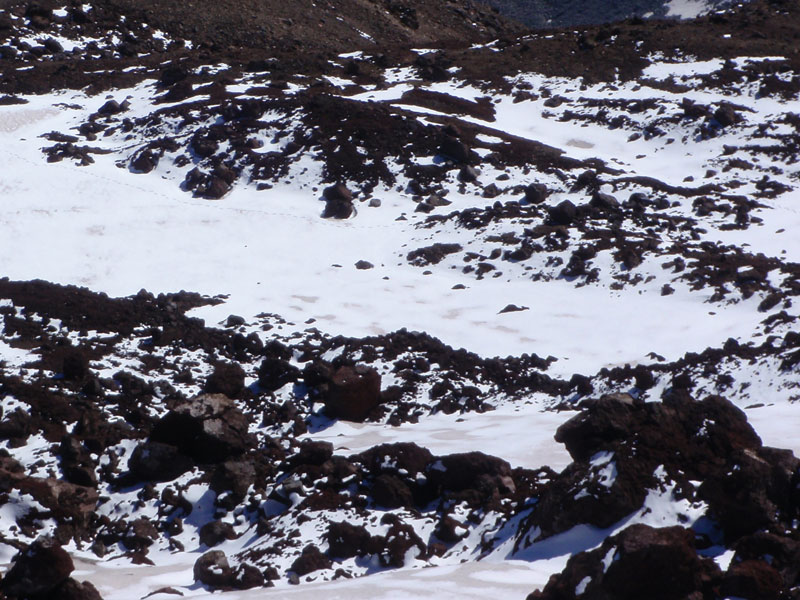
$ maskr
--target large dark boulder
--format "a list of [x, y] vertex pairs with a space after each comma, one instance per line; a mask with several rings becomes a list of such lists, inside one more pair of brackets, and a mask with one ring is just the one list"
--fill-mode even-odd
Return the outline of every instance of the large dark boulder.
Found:
[[70, 577], [67, 581], [54, 590], [51, 596], [54, 600], [103, 600], [99, 592], [92, 583], [87, 581], [79, 582]]
[[762, 561], [766, 562], [780, 573], [787, 588], [791, 588], [800, 584], [800, 542], [791, 538], [766, 532], [758, 532], [752, 535], [743, 537], [736, 541], [733, 546], [736, 552], [728, 572], [736, 565], [743, 562]]
[[524, 193], [525, 195], [525, 201], [531, 204], [540, 204], [548, 198], [551, 192], [544, 184], [538, 183], [532, 183], [525, 187]]
[[23, 492], [29, 494], [51, 511], [56, 518], [65, 518], [73, 520], [78, 523], [86, 523], [95, 511], [99, 498], [99, 494], [95, 488], [73, 484], [66, 481], [53, 478], [47, 478], [28, 477], [19, 481], [18, 488]]
[[180, 451], [176, 446], [148, 440], [139, 444], [134, 450], [128, 462], [128, 468], [137, 481], [162, 482], [170, 481], [193, 468], [193, 463], [192, 459]]
[[323, 198], [326, 203], [322, 216], [324, 218], [346, 219], [350, 217], [354, 211], [352, 192], [343, 184], [339, 183], [328, 187], [323, 192]]
[[71, 381], [82, 381], [89, 373], [89, 362], [85, 354], [80, 349], [71, 349], [63, 356], [62, 371], [64, 379]]
[[67, 581], [74, 568], [73, 561], [67, 552], [52, 540], [41, 540], [33, 543], [27, 549], [18, 553], [14, 558], [11, 567], [0, 582], [0, 590], [6, 597], [22, 599], [46, 597]]
[[67, 435], [63, 438], [60, 446], [61, 468], [65, 478], [71, 483], [88, 487], [97, 487], [97, 479], [95, 471], [96, 463], [91, 457], [91, 453], [75, 437]]
[[351, 421], [361, 422], [367, 419], [371, 412], [381, 404], [381, 376], [374, 368], [362, 366], [351, 367], [343, 366], [335, 372], [328, 383], [327, 391], [324, 397], [325, 411], [330, 417]]
[[175, 407], [156, 424], [151, 433], [150, 440], [175, 446], [185, 454], [202, 463], [218, 463], [243, 453], [254, 444], [252, 437], [248, 432], [248, 419], [236, 406], [233, 400], [222, 394], [203, 394]]
[[527, 600], [572, 600], [578, 598], [589, 600], [613, 599], [618, 600], [672, 600], [682, 598], [710, 598], [713, 587], [718, 584], [721, 577], [720, 569], [713, 560], [698, 556], [693, 545], [694, 536], [691, 531], [680, 527], [656, 528], [637, 524], [608, 539], [596, 550], [580, 553], [571, 557], [564, 571], [551, 577], [544, 589], [531, 593]]
[[554, 438], [565, 444], [574, 461], [541, 494], [534, 510], [520, 527], [520, 544], [527, 544], [570, 529], [580, 523], [602, 528], [610, 526], [641, 508], [649, 490], [661, 490], [665, 481], [675, 482], [676, 495], [694, 502], [700, 500], [709, 504], [709, 515], [721, 525], [726, 540], [731, 541], [763, 529], [779, 532], [790, 526], [800, 504], [797, 486], [800, 463], [790, 452], [764, 448], [741, 410], [722, 398], [714, 396], [696, 402], [684, 393], [674, 393], [659, 403], [638, 402], [627, 395], [616, 394], [585, 402], [581, 413], [560, 426]]
[[385, 474], [381, 474], [374, 480], [372, 488], [372, 495], [374, 500], [378, 505], [388, 508], [411, 507], [415, 504], [412, 492], [408, 485], [401, 479], [395, 475]]
[[690, 460], [694, 458], [706, 463], [704, 470], [714, 470], [714, 464], [724, 460], [729, 453], [736, 449], [757, 449], [761, 447], [760, 439], [748, 423], [744, 413], [727, 400], [717, 396], [711, 396], [702, 401], [676, 398], [660, 403], [639, 403], [621, 395], [611, 395], [585, 404], [584, 410], [558, 428], [555, 435], [556, 441], [563, 443], [574, 460], [585, 461], [599, 451], [612, 451], [623, 441], [635, 435], [639, 446], [644, 448], [657, 460], [672, 462], [677, 451]]
[[202, 555], [195, 563], [193, 569], [193, 575], [195, 580], [204, 584], [212, 588], [228, 588], [233, 586], [235, 574], [228, 561], [224, 552], [217, 550], [212, 550]]
[[569, 200], [565, 200], [557, 205], [548, 209], [548, 211], [551, 222], [557, 225], [568, 225], [572, 223], [576, 217], [577, 213], [577, 207]]
[[337, 558], [344, 559], [364, 555], [367, 551], [371, 536], [367, 530], [362, 526], [358, 526], [345, 522], [337, 523], [333, 522], [328, 525], [327, 539], [329, 547], [328, 554], [333, 558]]
[[468, 163], [470, 156], [470, 149], [466, 144], [456, 137], [449, 135], [443, 135], [439, 150], [439, 154], [440, 154], [456, 163]]
[[216, 466], [212, 476], [211, 487], [219, 494], [229, 491], [232, 501], [236, 501], [237, 504], [243, 500], [250, 486], [256, 482], [256, 469], [253, 461], [246, 456], [241, 459], [235, 460], [229, 460]]
[[302, 552], [291, 565], [290, 570], [299, 576], [303, 576], [318, 570], [327, 569], [333, 567], [331, 562], [316, 546], [310, 545], [304, 548]]
[[418, 474], [424, 474], [428, 465], [434, 460], [434, 456], [428, 449], [411, 442], [381, 443], [351, 458], [364, 465], [365, 469], [375, 474], [386, 472], [392, 473], [402, 470], [414, 478]]
[[130, 550], [140, 552], [151, 546], [158, 539], [159, 533], [154, 523], [145, 518], [139, 518], [130, 522], [122, 540], [123, 544]]
[[243, 369], [239, 364], [233, 363], [218, 363], [206, 381], [204, 391], [208, 394], [222, 394], [231, 398], [237, 398], [245, 388], [245, 373]]
[[200, 528], [199, 533], [200, 542], [209, 547], [214, 547], [227, 540], [232, 540], [238, 537], [232, 525], [218, 520], [214, 520], [207, 523]]
[[320, 440], [303, 440], [300, 445], [298, 452], [289, 461], [290, 466], [295, 467], [300, 465], [321, 466], [333, 456], [333, 444], [329, 442]]
[[426, 473], [430, 480], [448, 490], [457, 491], [485, 486], [487, 482], [508, 492], [515, 489], [508, 461], [476, 451], [465, 453], [460, 453], [443, 456], [429, 465]]
[[258, 371], [258, 382], [260, 387], [267, 392], [272, 392], [282, 388], [285, 384], [296, 382], [300, 377], [300, 370], [296, 367], [290, 364], [288, 360], [272, 357], [267, 357], [261, 364]]
[[725, 574], [721, 588], [722, 594], [726, 597], [733, 597], [751, 600], [758, 600], [781, 597], [781, 592], [787, 587], [778, 571], [764, 560], [747, 560], [733, 564]]

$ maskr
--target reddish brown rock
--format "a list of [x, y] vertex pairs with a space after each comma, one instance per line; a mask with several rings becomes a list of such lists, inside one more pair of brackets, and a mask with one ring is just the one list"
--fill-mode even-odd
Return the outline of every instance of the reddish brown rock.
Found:
[[324, 398], [325, 406], [325, 412], [331, 417], [351, 421], [356, 421], [360, 422], [366, 420], [372, 411], [381, 404], [381, 376], [374, 368], [361, 366], [353, 367], [344, 366], [338, 369], [331, 378]]

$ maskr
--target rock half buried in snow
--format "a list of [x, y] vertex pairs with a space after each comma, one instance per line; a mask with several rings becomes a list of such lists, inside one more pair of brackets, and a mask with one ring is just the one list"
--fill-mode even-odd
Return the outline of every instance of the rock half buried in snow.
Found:
[[375, 369], [362, 366], [351, 367], [343, 366], [338, 369], [330, 379], [325, 397], [325, 411], [330, 417], [353, 421], [364, 421], [369, 415], [381, 402], [381, 376]]

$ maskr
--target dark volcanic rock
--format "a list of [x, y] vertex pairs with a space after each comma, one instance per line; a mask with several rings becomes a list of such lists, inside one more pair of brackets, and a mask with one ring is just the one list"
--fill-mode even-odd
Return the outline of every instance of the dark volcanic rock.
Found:
[[[784, 532], [796, 515], [797, 494], [793, 489], [800, 463], [791, 453], [762, 447], [760, 440], [747, 422], [744, 413], [727, 401], [715, 395], [697, 403], [684, 395], [677, 394], [659, 403], [639, 403], [624, 395], [607, 396], [587, 403], [584, 412], [565, 423], [557, 431], [555, 439], [564, 443], [575, 461], [547, 487], [522, 531], [537, 531], [538, 539], [567, 530], [582, 522], [606, 528], [641, 507], [648, 489], [657, 489], [666, 478], [679, 483], [691, 498], [698, 498], [708, 503], [710, 515], [721, 525], [726, 539], [733, 540], [764, 528]], [[703, 482], [695, 489], [689, 480]]]
[[226, 556], [224, 552], [217, 550], [212, 550], [202, 555], [195, 563], [193, 569], [194, 579], [213, 588], [223, 588], [232, 586], [234, 579], [234, 573], [230, 566]]
[[469, 147], [463, 142], [455, 137], [445, 134], [439, 147], [439, 153], [457, 163], [466, 163], [469, 161], [470, 153]]
[[728, 104], [723, 104], [717, 108], [713, 115], [714, 119], [723, 127], [727, 127], [736, 123], [741, 120], [740, 116], [732, 106]]
[[159, 156], [149, 149], [145, 149], [137, 154], [131, 161], [131, 166], [134, 171], [140, 173], [149, 173], [155, 169], [158, 164]]
[[138, 481], [162, 482], [171, 481], [193, 467], [193, 461], [175, 446], [149, 440], [138, 445], [129, 459], [128, 468]]
[[552, 576], [544, 589], [530, 594], [527, 600], [562, 600], [579, 598], [632, 600], [637, 599], [670, 600], [680, 598], [707, 598], [722, 575], [714, 560], [699, 557], [693, 546], [693, 532], [680, 527], [656, 529], [645, 525], [633, 525], [614, 537], [607, 539], [600, 548], [573, 556], [562, 573]]
[[64, 355], [63, 362], [62, 372], [65, 379], [69, 381], [81, 381], [89, 374], [89, 363], [84, 353], [77, 349], [73, 349]]
[[322, 215], [323, 218], [345, 219], [350, 217], [354, 212], [352, 192], [343, 184], [340, 183], [335, 185], [325, 188], [323, 195], [326, 205]]
[[267, 357], [261, 364], [258, 371], [258, 382], [260, 387], [266, 391], [270, 392], [278, 390], [286, 384], [296, 382], [300, 376], [300, 370], [296, 367], [290, 364], [289, 361], [279, 358]]
[[86, 522], [96, 509], [99, 496], [97, 490], [91, 487], [83, 486], [52, 478], [43, 478], [29, 477], [20, 481], [18, 485], [19, 489], [31, 495], [44, 506], [52, 511], [57, 518], [69, 518], [81, 523]]
[[575, 218], [577, 213], [575, 205], [569, 200], [565, 200], [554, 207], [549, 208], [549, 215], [552, 222], [558, 225], [570, 225]]
[[300, 444], [299, 452], [291, 459], [290, 464], [294, 466], [299, 465], [304, 465], [321, 466], [331, 458], [333, 454], [333, 444], [327, 441], [305, 440]]
[[214, 547], [226, 540], [235, 540], [237, 536], [232, 525], [218, 520], [207, 523], [200, 528], [199, 532], [199, 536], [201, 543], [209, 547]]
[[[761, 446], [761, 441], [748, 423], [743, 412], [728, 401], [716, 396], [697, 402], [690, 400], [676, 400], [672, 402], [645, 404], [614, 396], [607, 396], [587, 404], [585, 411], [563, 424], [556, 432], [555, 439], [564, 444], [574, 460], [587, 460], [598, 451], [614, 449], [615, 443], [626, 439], [635, 431], [640, 440], [656, 453], [661, 447], [664, 454], [674, 451], [677, 447], [691, 456], [700, 453], [710, 447], [712, 456], [724, 456], [734, 448], [757, 448]], [[706, 435], [702, 437], [695, 435], [707, 421]]]
[[532, 183], [525, 187], [524, 194], [525, 192], [525, 201], [532, 204], [539, 204], [545, 201], [550, 194], [550, 190], [543, 184], [537, 183]]
[[764, 560], [747, 560], [732, 565], [725, 574], [721, 588], [722, 594], [726, 597], [744, 598], [750, 600], [757, 600], [771, 598], [779, 598], [785, 586], [784, 581], [779, 572]]
[[413, 477], [424, 473], [428, 465], [434, 460], [434, 456], [428, 449], [411, 442], [401, 442], [389, 444], [382, 444], [369, 449], [352, 458], [361, 463], [372, 473], [392, 472], [403, 470]]
[[234, 575], [234, 586], [238, 589], [246, 590], [264, 586], [265, 582], [264, 574], [257, 568], [248, 564], [241, 564], [237, 569]]
[[59, 452], [61, 459], [61, 467], [65, 477], [69, 482], [78, 485], [89, 487], [97, 487], [97, 480], [95, 469], [96, 465], [88, 449], [83, 446], [75, 437], [67, 435], [63, 437], [60, 445]]
[[330, 417], [353, 421], [364, 421], [374, 409], [381, 404], [381, 376], [374, 368], [364, 366], [350, 367], [345, 366], [338, 369], [330, 379], [324, 399], [326, 412]]
[[154, 524], [146, 518], [139, 518], [130, 523], [122, 541], [129, 550], [136, 551], [141, 551], [152, 545], [158, 538], [159, 533]]
[[329, 547], [329, 555], [333, 558], [339, 558], [344, 559], [362, 555], [366, 553], [371, 536], [367, 530], [362, 526], [356, 526], [346, 522], [336, 523], [331, 522], [329, 526], [327, 536]]
[[0, 589], [8, 598], [41, 598], [48, 597], [56, 589], [67, 581], [74, 568], [73, 562], [68, 553], [52, 540], [35, 541], [28, 549], [17, 554], [14, 559], [11, 567], [0, 583]]
[[437, 264], [448, 255], [461, 251], [463, 249], [461, 245], [454, 243], [437, 243], [432, 245], [409, 252], [406, 257], [409, 262], [416, 266], [425, 266], [433, 264]]
[[103, 600], [99, 592], [92, 583], [87, 581], [79, 582], [70, 578], [62, 584], [52, 593], [52, 597], [61, 600]]
[[332, 563], [316, 546], [310, 545], [305, 547], [299, 557], [291, 565], [290, 570], [299, 576], [303, 576], [318, 570], [331, 568]]
[[456, 490], [473, 489], [483, 485], [487, 481], [491, 482], [494, 486], [510, 490], [514, 488], [510, 465], [505, 460], [476, 451], [471, 452], [454, 454], [444, 456], [430, 465], [427, 470], [428, 477], [437, 484], [449, 490]]
[[221, 462], [232, 456], [241, 454], [252, 445], [253, 440], [248, 431], [248, 420], [231, 399], [221, 394], [204, 394], [175, 407], [154, 426], [150, 440], [176, 446], [184, 453], [200, 462]]
[[208, 378], [204, 387], [204, 391], [209, 394], [223, 394], [231, 398], [237, 398], [245, 388], [245, 373], [243, 369], [239, 364], [233, 363], [219, 363], [215, 367], [212, 373]]
[[372, 489], [373, 500], [379, 505], [389, 508], [410, 507], [414, 505], [414, 500], [412, 492], [408, 485], [401, 479], [396, 476], [388, 474], [381, 474], [375, 479]]
[[123, 102], [122, 104], [113, 99], [110, 99], [99, 108], [97, 112], [101, 115], [113, 115], [118, 114], [127, 110], [127, 105]]

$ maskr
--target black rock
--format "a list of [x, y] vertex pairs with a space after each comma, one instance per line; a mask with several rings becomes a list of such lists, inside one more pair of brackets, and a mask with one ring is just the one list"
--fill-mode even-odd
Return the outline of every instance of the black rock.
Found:
[[531, 204], [539, 204], [545, 201], [550, 194], [550, 190], [543, 184], [539, 183], [532, 183], [525, 187], [525, 200]]
[[323, 198], [326, 203], [322, 216], [324, 218], [346, 219], [350, 217], [354, 212], [352, 192], [343, 184], [339, 183], [326, 188], [323, 192]]
[[193, 467], [193, 461], [175, 446], [153, 441], [146, 441], [137, 446], [128, 462], [128, 467], [137, 480], [142, 481], [162, 482], [171, 481]]
[[549, 213], [550, 219], [554, 224], [561, 225], [568, 225], [572, 223], [576, 216], [577, 212], [576, 206], [569, 200], [565, 200], [554, 207], [549, 208]]

